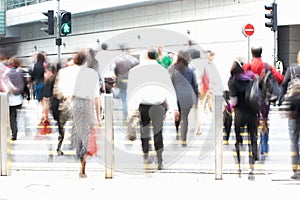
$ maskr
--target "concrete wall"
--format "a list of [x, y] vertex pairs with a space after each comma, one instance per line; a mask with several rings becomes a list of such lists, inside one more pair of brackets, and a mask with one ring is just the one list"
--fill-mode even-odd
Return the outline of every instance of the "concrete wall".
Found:
[[[65, 54], [76, 51], [79, 47], [85, 46], [97, 49], [103, 40], [104, 42], [113, 36], [127, 30], [150, 27], [159, 27], [178, 32], [189, 37], [200, 45], [204, 49], [209, 49], [217, 53], [214, 62], [222, 76], [224, 84], [227, 85], [227, 81], [231, 65], [234, 58], [238, 56], [242, 56], [248, 59], [248, 38], [242, 34], [242, 27], [249, 22], [255, 26], [255, 34], [249, 38], [250, 46], [255, 45], [260, 45], [264, 48], [263, 57], [268, 62], [273, 63], [273, 32], [264, 26], [265, 20], [264, 16], [265, 12], [264, 7], [265, 1], [261, 0], [190, 0], [164, 1], [136, 1], [132, 4], [117, 4], [117, 7], [112, 8], [112, 1], [107, 1], [107, 6], [100, 5], [99, 1], [78, 1], [77, 5], [73, 0], [61, 1], [61, 9], [70, 11], [73, 15], [72, 20], [72, 33], [63, 39], [64, 46], [61, 46], [62, 58], [66, 59]], [[34, 46], [39, 50], [43, 50], [50, 54], [49, 60], [55, 62], [56, 58], [57, 48], [55, 45], [55, 37], [50, 37], [39, 29], [45, 25], [38, 21], [44, 17], [41, 12], [51, 9], [56, 10], [56, 1], [53, 1], [40, 4], [12, 10], [7, 14], [11, 17], [6, 22], [12, 26], [18, 26], [20, 32], [18, 40], [18, 51], [17, 55], [21, 57], [26, 57], [35, 52]], [[25, 59], [28, 64], [30, 59]]]

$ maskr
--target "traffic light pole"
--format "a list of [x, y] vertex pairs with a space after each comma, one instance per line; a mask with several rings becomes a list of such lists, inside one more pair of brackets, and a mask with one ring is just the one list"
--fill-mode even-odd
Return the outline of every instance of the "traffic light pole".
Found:
[[60, 47], [62, 42], [61, 41], [61, 36], [60, 38], [61, 33], [60, 26], [60, 20], [61, 22], [60, 17], [61, 17], [60, 12], [60, 0], [57, 0], [57, 33], [56, 44], [58, 47], [57, 53], [58, 59], [58, 64], [61, 64], [61, 54]]
[[273, 60], [274, 64], [273, 62], [274, 66], [276, 66], [277, 56], [276, 51], [277, 53], [277, 40], [276, 35], [277, 37], [276, 32], [275, 30], [274, 33], [274, 47], [273, 51], [274, 49], [273, 55], [274, 53], [274, 62]]

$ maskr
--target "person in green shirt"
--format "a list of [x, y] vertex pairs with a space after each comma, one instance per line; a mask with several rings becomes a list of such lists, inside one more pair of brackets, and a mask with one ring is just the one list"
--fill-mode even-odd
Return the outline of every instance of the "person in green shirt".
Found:
[[162, 47], [158, 47], [158, 51], [157, 54], [156, 59], [158, 63], [159, 64], [165, 68], [168, 69], [173, 63], [173, 54], [172, 52], [164, 53]]

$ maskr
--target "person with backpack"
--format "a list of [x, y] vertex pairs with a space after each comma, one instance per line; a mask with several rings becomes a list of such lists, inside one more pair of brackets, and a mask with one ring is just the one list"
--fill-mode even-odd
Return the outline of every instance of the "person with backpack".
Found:
[[[300, 105], [299, 101], [294, 101], [292, 102], [288, 102], [290, 103], [290, 107], [288, 120], [288, 124], [290, 135], [291, 145], [291, 149], [292, 153], [291, 154], [292, 168], [293, 174], [290, 179], [300, 179], [300, 156], [299, 152], [300, 146], [299, 140], [300, 136]], [[289, 84], [293, 78], [300, 78], [300, 51], [299, 49], [297, 56], [297, 64], [294, 66], [290, 66], [286, 71], [283, 83], [282, 84], [282, 97], [281, 97], [278, 105], [281, 106], [281, 105], [284, 100], [284, 95], [286, 95], [288, 90]]]
[[250, 141], [249, 144], [249, 164], [250, 166], [248, 179], [254, 179], [254, 169], [255, 161], [258, 160], [257, 151], [257, 124], [258, 119], [257, 112], [253, 110], [250, 104], [246, 102], [245, 97], [246, 91], [249, 85], [254, 74], [250, 74], [251, 70], [246, 74], [242, 68], [243, 63], [243, 59], [239, 58], [239, 59], [234, 60], [230, 72], [231, 75], [229, 79], [228, 84], [230, 99], [230, 103], [234, 110], [235, 117], [234, 118], [234, 127], [236, 139], [235, 148], [236, 148], [238, 167], [239, 174], [241, 174], [240, 162], [241, 162], [240, 154], [240, 150], [243, 149], [243, 139], [241, 135], [242, 129], [245, 126], [247, 126], [248, 137]]
[[[271, 97], [269, 90], [274, 90], [275, 92], [275, 83], [270, 83], [266, 81], [267, 77], [265, 76], [268, 74], [276, 80], [279, 86], [283, 81], [284, 77], [279, 71], [277, 71], [275, 67], [266, 63], [262, 60], [262, 47], [258, 46], [260, 47], [252, 47], [251, 50], [252, 56], [252, 60], [249, 62], [244, 64], [243, 67], [244, 71], [250, 70], [260, 77], [262, 81], [260, 83], [263, 93], [265, 97], [263, 106], [262, 104], [261, 106], [259, 115], [260, 119], [262, 128], [261, 140], [260, 144], [260, 154], [263, 155], [268, 155], [269, 149], [269, 134], [268, 119], [270, 107], [270, 102], [275, 101], [279, 98], [280, 94], [275, 95], [276, 97], [277, 98]], [[267, 87], [271, 86], [270, 87], [274, 86], [274, 89], [270, 89]], [[267, 73], [270, 72], [272, 73]]]
[[17, 121], [17, 114], [19, 109], [21, 109], [23, 102], [23, 92], [25, 83], [24, 82], [23, 73], [21, 69], [20, 68], [20, 61], [17, 57], [12, 57], [8, 61], [12, 68], [8, 71], [7, 75], [12, 84], [18, 89], [14, 91], [10, 90], [8, 94], [9, 104], [9, 114], [10, 120], [11, 136], [11, 140], [14, 140], [13, 141], [17, 139], [18, 130]]

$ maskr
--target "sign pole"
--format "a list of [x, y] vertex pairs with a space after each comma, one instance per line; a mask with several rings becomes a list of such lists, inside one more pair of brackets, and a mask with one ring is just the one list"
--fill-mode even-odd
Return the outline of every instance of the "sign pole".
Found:
[[248, 37], [248, 62], [250, 62], [250, 37]]
[[247, 37], [248, 41], [248, 62], [250, 62], [250, 35], [251, 37], [254, 33], [254, 29], [255, 30], [253, 25], [251, 24], [246, 24], [244, 27], [243, 25], [242, 32], [245, 37]]
[[56, 42], [57, 48], [58, 64], [61, 64], [61, 52], [60, 47], [62, 43], [62, 41], [60, 37], [61, 33], [60, 26], [60, 20], [61, 22], [60, 17], [61, 17], [60, 12], [60, 0], [57, 0], [57, 35]]

